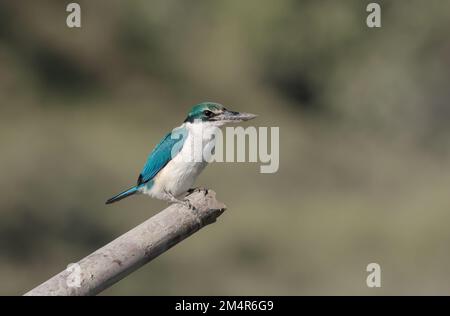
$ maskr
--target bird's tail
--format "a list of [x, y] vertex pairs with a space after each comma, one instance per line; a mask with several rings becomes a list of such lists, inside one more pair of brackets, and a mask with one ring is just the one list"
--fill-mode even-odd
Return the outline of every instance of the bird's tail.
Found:
[[138, 186], [135, 186], [131, 188], [114, 196], [106, 201], [106, 204], [111, 204], [113, 203], [121, 200], [138, 192]]

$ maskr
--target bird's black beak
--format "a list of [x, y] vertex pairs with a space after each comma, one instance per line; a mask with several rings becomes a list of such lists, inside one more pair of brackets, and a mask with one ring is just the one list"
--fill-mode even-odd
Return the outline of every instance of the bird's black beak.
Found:
[[214, 119], [215, 121], [230, 122], [238, 122], [247, 121], [253, 119], [257, 117], [257, 115], [249, 113], [231, 111], [229, 110], [224, 110], [224, 112], [220, 114], [215, 116]]

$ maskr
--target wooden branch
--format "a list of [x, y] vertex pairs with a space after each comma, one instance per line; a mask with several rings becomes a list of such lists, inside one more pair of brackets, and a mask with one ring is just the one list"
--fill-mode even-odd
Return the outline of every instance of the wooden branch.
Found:
[[205, 226], [214, 222], [226, 209], [225, 205], [215, 199], [215, 192], [202, 190], [194, 192], [187, 197], [196, 209], [188, 209], [185, 205], [173, 204], [144, 222], [78, 262], [78, 266], [63, 271], [25, 294], [29, 296], [75, 296], [96, 295], [143, 265], [147, 263], [181, 241]]

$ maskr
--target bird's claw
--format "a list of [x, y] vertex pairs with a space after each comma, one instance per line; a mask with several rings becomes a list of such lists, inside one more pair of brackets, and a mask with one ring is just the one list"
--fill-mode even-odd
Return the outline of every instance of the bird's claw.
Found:
[[189, 195], [195, 192], [199, 192], [203, 191], [205, 196], [208, 194], [209, 190], [207, 188], [199, 187], [197, 188], [191, 188], [187, 191], [188, 195]]
[[185, 198], [183, 201], [183, 204], [189, 209], [195, 211], [197, 211], [197, 208], [191, 203], [189, 199]]

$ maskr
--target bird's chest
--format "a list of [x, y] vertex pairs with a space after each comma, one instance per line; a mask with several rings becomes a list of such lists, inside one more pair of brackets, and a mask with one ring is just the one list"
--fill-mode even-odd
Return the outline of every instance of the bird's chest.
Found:
[[212, 127], [204, 126], [199, 125], [201, 124], [194, 125], [194, 124], [190, 126], [188, 135], [179, 154], [180, 158], [189, 165], [195, 166], [197, 162], [198, 163], [204, 163], [210, 153], [214, 150], [215, 142], [215, 137], [214, 137], [216, 129]]
[[163, 169], [157, 176], [154, 182], [176, 196], [185, 192], [192, 187], [196, 178], [203, 170], [207, 164], [203, 156], [205, 152], [210, 152], [214, 146], [214, 138], [210, 132], [204, 130], [201, 134], [198, 129], [190, 130], [181, 150]]

